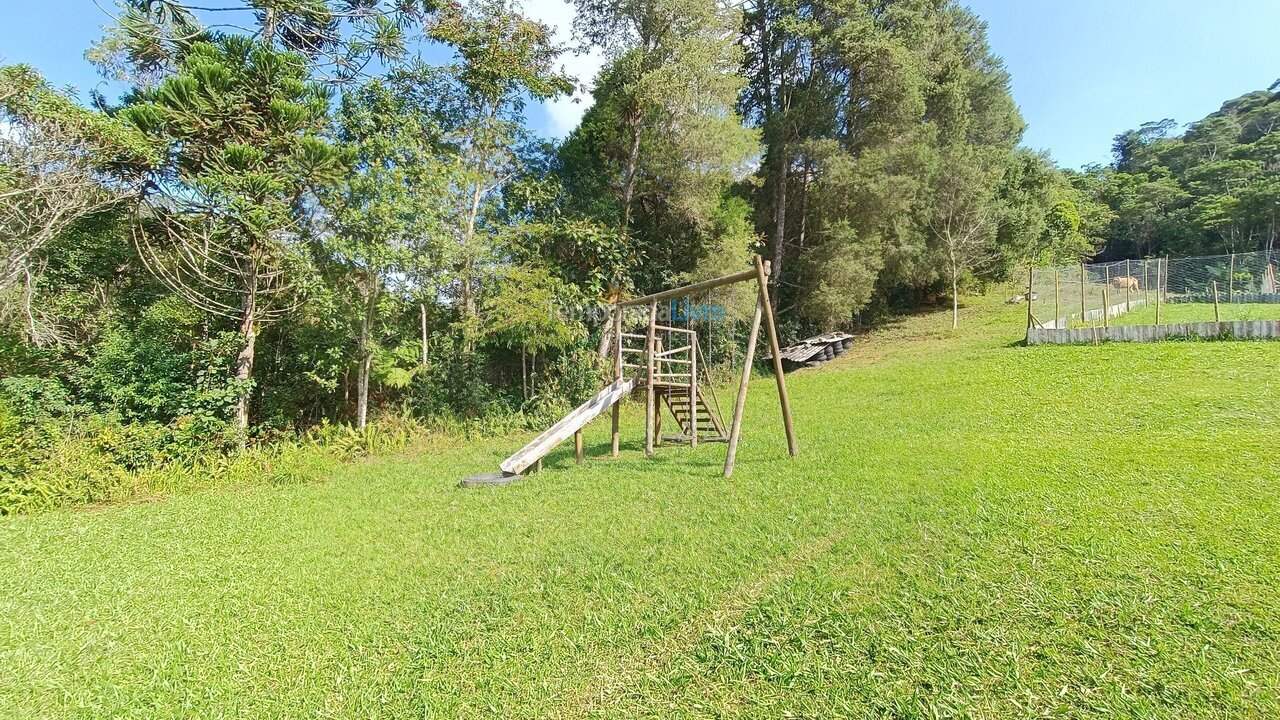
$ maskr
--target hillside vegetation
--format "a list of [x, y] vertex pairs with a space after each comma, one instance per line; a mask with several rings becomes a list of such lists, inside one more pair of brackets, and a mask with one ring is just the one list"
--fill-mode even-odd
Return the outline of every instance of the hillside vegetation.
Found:
[[552, 455], [544, 472], [502, 489], [460, 490], [460, 475], [493, 469], [523, 438], [448, 444], [340, 467], [323, 483], [191, 493], [155, 502], [0, 519], [0, 710], [5, 717], [591, 717], [823, 717], [1044, 716], [1270, 717], [1280, 711], [1280, 504], [1275, 345], [1250, 342], [1021, 347], [1022, 312], [992, 298], [972, 301], [960, 331], [951, 331], [949, 311], [909, 316], [857, 340], [855, 349], [830, 366], [789, 376], [802, 455], [788, 460], [770, 377], [753, 383], [736, 476], [720, 477], [724, 447], [665, 448], [650, 462], [639, 453], [641, 414], [627, 411], [623, 459], [608, 461], [608, 422], [588, 428], [588, 465], [575, 468], [569, 446]]

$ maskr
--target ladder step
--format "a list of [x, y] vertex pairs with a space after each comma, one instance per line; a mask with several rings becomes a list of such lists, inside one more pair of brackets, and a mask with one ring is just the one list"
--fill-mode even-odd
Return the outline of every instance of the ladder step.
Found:
[[[698, 439], [699, 443], [726, 443], [729, 438], [718, 435], [703, 435], [700, 433]], [[680, 434], [678, 435], [664, 435], [661, 439], [665, 442], [682, 442], [687, 443], [690, 439], [688, 434]]]

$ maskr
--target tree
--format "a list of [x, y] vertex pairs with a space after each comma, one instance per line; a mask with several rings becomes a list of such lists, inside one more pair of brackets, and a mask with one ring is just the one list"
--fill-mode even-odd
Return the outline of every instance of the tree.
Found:
[[813, 81], [818, 55], [814, 44], [821, 30], [813, 20], [812, 5], [794, 0], [755, 0], [746, 5], [741, 42], [745, 49], [743, 69], [746, 81], [741, 103], [745, 120], [760, 128], [767, 148], [761, 169], [766, 190], [761, 205], [766, 212], [772, 256], [771, 280], [775, 287], [770, 299], [776, 315], [782, 294], [779, 290], [786, 270], [788, 187], [796, 154], [803, 144], [806, 134], [813, 131], [807, 104], [815, 100], [814, 92], [821, 86]]
[[151, 178], [135, 228], [135, 239], [151, 270], [177, 294], [208, 313], [236, 320], [243, 344], [236, 361], [236, 378], [241, 387], [234, 412], [240, 431], [248, 431], [256, 340], [263, 326], [283, 316], [298, 303], [297, 287], [307, 276], [300, 217], [310, 211], [315, 188], [334, 181], [344, 170], [339, 153], [321, 135], [328, 119], [328, 91], [308, 81], [305, 59], [295, 53], [278, 51], [242, 36], [195, 42], [178, 57], [177, 71], [121, 113], [141, 130], [168, 147], [164, 162], [148, 168]]
[[586, 196], [586, 208], [598, 220], [615, 222], [620, 237], [637, 236], [650, 263], [660, 269], [641, 280], [643, 284], [669, 282], [674, 274], [690, 271], [705, 251], [702, 245], [726, 188], [758, 148], [754, 133], [743, 126], [734, 108], [743, 83], [738, 73], [741, 53], [732, 40], [739, 14], [710, 0], [661, 0], [655, 3], [626, 0], [580, 0], [574, 28], [585, 41], [604, 49], [611, 61], [597, 77], [593, 91], [595, 103], [561, 152], [570, 190], [598, 189], [613, 199], [608, 205]]
[[340, 183], [322, 194], [331, 215], [331, 227], [322, 233], [320, 265], [341, 296], [347, 299], [354, 315], [357, 375], [356, 424], [361, 429], [367, 424], [370, 382], [380, 326], [412, 291], [411, 282], [432, 292], [435, 281], [447, 262], [448, 247], [442, 240], [441, 199], [447, 197], [449, 180], [446, 166], [437, 159], [438, 132], [429, 116], [399, 97], [384, 82], [374, 81], [344, 94], [338, 114], [340, 141], [351, 157], [351, 168]]
[[571, 81], [556, 65], [561, 50], [552, 44], [548, 28], [521, 15], [504, 0], [483, 0], [470, 7], [450, 3], [444, 6], [429, 32], [430, 38], [457, 47], [457, 61], [441, 72], [421, 64], [399, 76], [399, 81], [423, 107], [437, 113], [444, 132], [443, 141], [455, 166], [452, 172], [450, 209], [456, 245], [453, 255], [467, 348], [476, 332], [478, 268], [493, 259], [496, 232], [484, 225], [506, 183], [518, 175], [522, 164], [521, 149], [530, 140], [522, 124], [522, 110], [527, 99], [548, 99], [572, 91]]
[[[789, 109], [771, 115], [785, 130], [785, 174], [776, 167], [761, 167], [760, 185], [773, 186], [758, 202], [758, 227], [774, 234], [775, 248], [794, 246], [800, 259], [787, 283], [777, 288], [780, 306], [799, 309], [802, 321], [827, 327], [838, 312], [846, 323], [871, 303], [917, 302], [951, 276], [948, 244], [935, 229], [948, 224], [934, 212], [938, 196], [958, 198], [937, 183], [947, 181], [949, 159], [977, 153], [999, 171], [974, 177], [986, 185], [972, 189], [986, 199], [995, 197], [1005, 169], [1017, 167], [1013, 155], [1024, 125], [1009, 92], [1009, 75], [987, 45], [985, 25], [957, 3], [908, 0], [868, 3], [857, 0], [823, 0], [799, 4], [794, 17], [779, 17], [769, 29], [775, 45], [793, 52], [801, 65], [790, 71]], [[773, 74], [753, 78], [753, 104], [783, 87]], [[991, 217], [988, 230], [975, 236], [991, 240], [1001, 218]], [[766, 131], [769, 159], [778, 141]], [[964, 214], [953, 203], [953, 221]], [[775, 186], [786, 175], [785, 189]]]
[[1116, 136], [1115, 161], [1109, 168], [1095, 173], [1098, 179], [1089, 189], [1090, 201], [1105, 203], [1114, 218], [1105, 231], [1106, 242], [1099, 255], [1106, 260], [1169, 253], [1203, 255], [1273, 247], [1276, 236], [1276, 178], [1280, 165], [1280, 95], [1273, 88], [1249, 93], [1224, 103], [1219, 110], [1191, 124], [1179, 135], [1174, 134], [1177, 125], [1171, 119], [1148, 123]]
[[[411, 31], [425, 21], [436, 4], [433, 0], [362, 0], [350, 3], [344, 0], [290, 0], [286, 3], [272, 0], [203, 0], [197, 4], [180, 0], [118, 0], [122, 10], [118, 20], [86, 54], [105, 76], [148, 90], [175, 72], [190, 42], [210, 40], [212, 30], [237, 29], [269, 49], [296, 53], [305, 58], [309, 76], [314, 80], [342, 84], [366, 78], [370, 69], [397, 64], [407, 53]], [[229, 16], [240, 22], [249, 15], [248, 27], [221, 22]], [[212, 28], [203, 21], [204, 16], [214, 20]]]
[[46, 246], [79, 221], [103, 210], [126, 202], [140, 180], [134, 173], [112, 174], [110, 169], [122, 163], [144, 161], [154, 155], [144, 137], [128, 126], [99, 112], [84, 109], [67, 95], [53, 91], [33, 69], [25, 66], [0, 67], [0, 180], [0, 297], [4, 297], [3, 313], [20, 313], [29, 340], [39, 346], [60, 340], [55, 324], [45, 318], [34, 295]]
[[992, 168], [991, 159], [971, 150], [955, 150], [944, 155], [939, 167], [930, 226], [940, 243], [948, 267], [953, 309], [953, 328], [958, 327], [958, 308], [959, 284], [961, 277], [995, 261], [999, 255], [993, 243], [997, 211], [993, 194]]

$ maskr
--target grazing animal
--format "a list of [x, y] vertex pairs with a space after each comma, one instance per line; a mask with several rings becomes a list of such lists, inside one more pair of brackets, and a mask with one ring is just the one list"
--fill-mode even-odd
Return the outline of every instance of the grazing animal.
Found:
[[1112, 279], [1112, 284], [1116, 289], [1137, 291], [1141, 289], [1138, 278], [1129, 276], [1120, 276]]
[[[1019, 304], [1027, 301], [1027, 294], [1020, 294], [1010, 298], [1005, 302], [1008, 304]], [[1038, 292], [1031, 292], [1031, 299], [1033, 301], [1038, 300]]]

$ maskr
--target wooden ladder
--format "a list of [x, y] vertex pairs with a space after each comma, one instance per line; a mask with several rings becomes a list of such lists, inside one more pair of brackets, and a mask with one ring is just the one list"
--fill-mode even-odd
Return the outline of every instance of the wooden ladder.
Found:
[[[680, 431], [679, 435], [664, 435], [662, 440], [676, 442], [689, 442], [691, 438], [691, 405], [687, 386], [673, 385], [664, 385], [657, 388], [658, 392], [675, 420]], [[698, 442], [727, 442], [728, 438], [722, 420], [699, 387], [696, 392], [696, 399], [692, 406], [692, 410], [698, 414]]]

